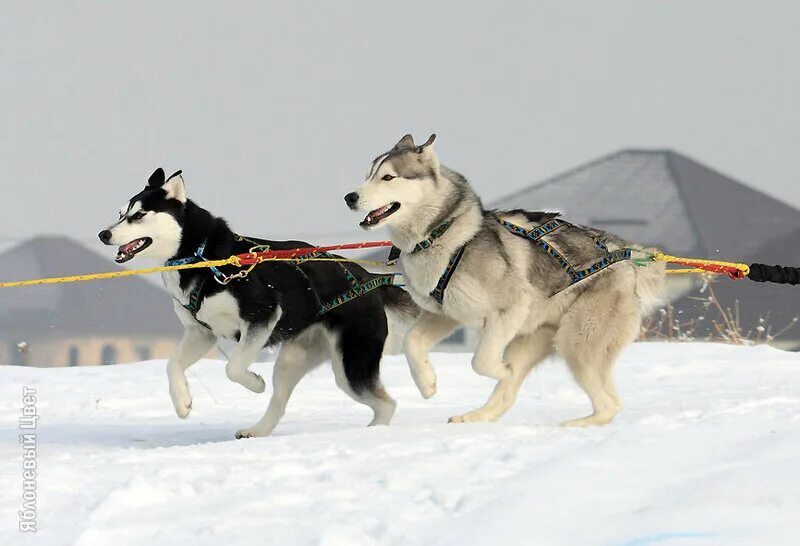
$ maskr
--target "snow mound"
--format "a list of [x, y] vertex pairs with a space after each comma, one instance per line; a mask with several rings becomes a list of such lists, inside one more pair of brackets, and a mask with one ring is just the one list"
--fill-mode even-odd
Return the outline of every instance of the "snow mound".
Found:
[[[446, 425], [447, 418], [483, 404], [494, 383], [471, 372], [468, 355], [434, 354], [431, 359], [439, 374], [439, 393], [429, 401], [420, 399], [401, 356], [384, 359], [383, 383], [400, 404], [392, 427], [364, 428], [372, 414], [337, 390], [328, 366], [302, 380], [275, 435], [263, 439], [233, 440], [236, 429], [253, 424], [265, 410], [269, 394], [256, 395], [226, 380], [222, 362], [202, 361], [188, 373], [194, 399], [193, 415], [185, 422], [173, 415], [163, 361], [99, 368], [43, 369], [0, 367], [0, 481], [4, 486], [0, 506], [1, 544], [150, 545], [262, 544], [339, 546], [455, 544], [648, 546], [653, 545], [795, 545], [800, 535], [800, 355], [759, 347], [656, 343], [634, 345], [623, 356], [616, 370], [625, 408], [612, 425], [591, 429], [562, 429], [556, 423], [589, 413], [588, 401], [556, 358], [542, 365], [529, 377], [514, 408], [498, 423]], [[37, 388], [38, 429], [37, 532], [34, 537], [17, 532], [17, 512], [22, 509], [22, 452], [17, 429], [24, 385]], [[254, 369], [269, 376], [270, 364], [257, 364]]]

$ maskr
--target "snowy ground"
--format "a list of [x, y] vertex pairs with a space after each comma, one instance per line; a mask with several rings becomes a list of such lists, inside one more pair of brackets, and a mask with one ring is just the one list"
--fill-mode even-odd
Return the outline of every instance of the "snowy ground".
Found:
[[[235, 430], [256, 421], [266, 407], [267, 395], [255, 395], [226, 380], [221, 362], [202, 362], [189, 372], [195, 411], [186, 422], [172, 414], [162, 361], [103, 368], [42, 369], [0, 367], [0, 544], [155, 545], [255, 544], [349, 546], [386, 544], [672, 546], [796, 545], [800, 538], [800, 356], [763, 347], [747, 348], [694, 344], [641, 344], [627, 350], [618, 368], [619, 385], [626, 407], [612, 426], [580, 430], [558, 428], [555, 423], [587, 413], [589, 404], [558, 361], [547, 362], [529, 378], [514, 409], [499, 423], [447, 425], [446, 418], [482, 404], [492, 383], [473, 374], [467, 355], [437, 354], [431, 358], [439, 373], [439, 394], [429, 401], [420, 400], [401, 357], [385, 359], [384, 383], [400, 404], [392, 427], [363, 428], [371, 415], [336, 389], [327, 366], [302, 381], [283, 422], [271, 438], [234, 441]], [[38, 397], [38, 534], [22, 537], [16, 529], [21, 504], [22, 457], [17, 428], [24, 386], [36, 386]], [[270, 365], [255, 366], [268, 374]]]

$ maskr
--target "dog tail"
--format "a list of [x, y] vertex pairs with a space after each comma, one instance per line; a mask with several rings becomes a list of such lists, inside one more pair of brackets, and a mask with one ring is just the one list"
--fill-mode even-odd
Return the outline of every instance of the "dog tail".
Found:
[[666, 262], [658, 261], [653, 262], [647, 262], [645, 266], [634, 266], [636, 281], [636, 293], [639, 301], [640, 313], [643, 317], [650, 315], [657, 308], [667, 303], [671, 299], [667, 285]]
[[421, 314], [421, 310], [406, 291], [395, 285], [384, 285], [379, 292], [383, 301], [388, 323], [389, 333], [384, 348], [384, 354], [397, 354], [401, 352], [403, 340], [406, 333]]

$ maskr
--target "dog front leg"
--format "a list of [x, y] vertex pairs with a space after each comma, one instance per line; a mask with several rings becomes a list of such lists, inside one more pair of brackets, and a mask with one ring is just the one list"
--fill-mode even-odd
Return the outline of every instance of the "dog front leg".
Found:
[[486, 318], [476, 350], [473, 356], [472, 363], [473, 370], [480, 375], [498, 380], [505, 378], [510, 372], [509, 368], [504, 361], [503, 356], [507, 346], [517, 334], [529, 312], [528, 302], [524, 299], [511, 308], [489, 314]]
[[458, 323], [443, 315], [425, 312], [417, 320], [407, 334], [404, 341], [404, 352], [408, 362], [413, 379], [423, 397], [427, 399], [436, 394], [436, 375], [430, 363], [428, 355], [431, 348], [454, 330]]
[[186, 418], [191, 411], [192, 400], [185, 374], [186, 369], [194, 364], [213, 347], [216, 339], [212, 332], [204, 328], [194, 325], [185, 327], [184, 335], [168, 361], [167, 368], [170, 395], [177, 414], [181, 418]]
[[[240, 339], [232, 353], [226, 368], [226, 375], [230, 380], [240, 384], [254, 393], [263, 393], [265, 389], [265, 380], [259, 375], [249, 370], [249, 366], [254, 362], [270, 337], [278, 318], [274, 318], [269, 324], [250, 324], [243, 327], [240, 332]], [[280, 315], [279, 311], [276, 316]]]
[[498, 382], [490, 398], [482, 407], [462, 415], [451, 417], [448, 422], [457, 423], [475, 421], [494, 421], [500, 418], [515, 402], [520, 386], [531, 370], [553, 352], [553, 338], [555, 334], [555, 329], [548, 327], [542, 327], [533, 334], [516, 336], [508, 345], [504, 357], [510, 368], [510, 372], [507, 377]]

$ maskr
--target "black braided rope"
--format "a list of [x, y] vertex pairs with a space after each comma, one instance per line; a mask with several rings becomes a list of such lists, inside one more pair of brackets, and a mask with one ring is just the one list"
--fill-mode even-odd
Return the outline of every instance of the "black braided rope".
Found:
[[748, 278], [756, 282], [768, 282], [780, 284], [785, 284], [796, 285], [800, 284], [800, 268], [796, 267], [786, 267], [777, 265], [773, 266], [755, 263], [749, 266]]

